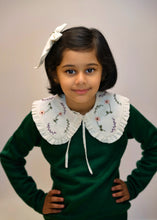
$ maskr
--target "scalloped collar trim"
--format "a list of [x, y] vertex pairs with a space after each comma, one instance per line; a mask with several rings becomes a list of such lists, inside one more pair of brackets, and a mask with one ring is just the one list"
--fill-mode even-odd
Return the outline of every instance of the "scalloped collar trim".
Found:
[[129, 109], [130, 107], [129, 100], [125, 97], [119, 95], [106, 92], [98, 92], [96, 96], [96, 101], [94, 106], [89, 112], [83, 115], [77, 112], [71, 111], [66, 104], [65, 98], [64, 94], [60, 97], [56, 95], [33, 102], [32, 109], [32, 113], [33, 119], [42, 137], [47, 140], [51, 144], [58, 145], [63, 144], [70, 141], [72, 137], [76, 132], [80, 126], [82, 122], [91, 135], [98, 140], [104, 143], [112, 143], [116, 141], [121, 137], [123, 133], [129, 117]]

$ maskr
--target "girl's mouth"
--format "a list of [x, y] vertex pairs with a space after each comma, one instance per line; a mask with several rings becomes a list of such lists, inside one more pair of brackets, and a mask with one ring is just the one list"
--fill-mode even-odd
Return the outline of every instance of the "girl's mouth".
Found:
[[89, 90], [90, 89], [77, 89], [72, 91], [74, 91], [74, 92], [80, 95], [86, 94]]

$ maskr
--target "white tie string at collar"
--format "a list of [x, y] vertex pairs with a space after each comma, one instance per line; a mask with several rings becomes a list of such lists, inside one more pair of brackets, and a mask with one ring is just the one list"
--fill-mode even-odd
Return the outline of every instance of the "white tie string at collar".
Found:
[[39, 68], [43, 63], [47, 55], [52, 47], [54, 43], [60, 39], [62, 35], [62, 33], [61, 33], [67, 25], [68, 24], [64, 24], [62, 25], [57, 27], [53, 33], [52, 33], [47, 42], [44, 48], [41, 56], [40, 59], [38, 66], [35, 67], [35, 69]]
[[[89, 171], [92, 176], [93, 174], [93, 172], [90, 166], [87, 153], [86, 139], [85, 132], [85, 125], [83, 120], [82, 122], [82, 127], [83, 139], [83, 143], [85, 155], [86, 163]], [[68, 168], [69, 156], [69, 151], [71, 140], [71, 138], [68, 143], [66, 152], [65, 157], [65, 168]]]
[[82, 125], [83, 139], [83, 144], [85, 153], [85, 157], [88, 169], [91, 175], [93, 175], [93, 172], [91, 168], [88, 160], [87, 151], [86, 141], [85, 130], [85, 125], [83, 120]]
[[70, 139], [68, 143], [68, 144], [65, 156], [65, 168], [68, 168], [68, 164], [69, 156], [69, 150], [71, 139]]

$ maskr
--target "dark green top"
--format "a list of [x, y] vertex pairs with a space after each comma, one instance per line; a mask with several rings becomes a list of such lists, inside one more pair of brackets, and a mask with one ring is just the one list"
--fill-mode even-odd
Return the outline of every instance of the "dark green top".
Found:
[[132, 174], [127, 177], [127, 185], [132, 199], [134, 199], [147, 185], [157, 170], [157, 129], [131, 105], [129, 119], [122, 136], [118, 140], [113, 143], [103, 143], [91, 136], [86, 129], [86, 135], [88, 158], [90, 161], [90, 165], [93, 171], [93, 175], [90, 174], [86, 164], [82, 137], [82, 124], [74, 135], [71, 140], [69, 151], [69, 168], [65, 169], [65, 155], [67, 148], [67, 143], [58, 146], [52, 145], [42, 138], [32, 118], [32, 113], [28, 114], [20, 126], [9, 140], [0, 155], [2, 165], [11, 183], [18, 194], [26, 203], [38, 212], [42, 214], [42, 209], [46, 193], [41, 190], [38, 190], [32, 177], [28, 176], [24, 166], [26, 162], [24, 158], [28, 155], [30, 150], [32, 150], [34, 146], [40, 147], [44, 156], [51, 166], [51, 176], [54, 183], [53, 188], [61, 190], [65, 201], [65, 209], [59, 214], [44, 215], [45, 219], [58, 220], [84, 220], [91, 219], [98, 220], [103, 219], [107, 216], [120, 214], [126, 211], [130, 206], [129, 201], [120, 204], [116, 204], [115, 200], [112, 196], [111, 188], [113, 185], [113, 180], [119, 177], [119, 167], [121, 159], [127, 145], [128, 139], [135, 138], [141, 145], [142, 151], [142, 157], [137, 163], [137, 167], [133, 170]]

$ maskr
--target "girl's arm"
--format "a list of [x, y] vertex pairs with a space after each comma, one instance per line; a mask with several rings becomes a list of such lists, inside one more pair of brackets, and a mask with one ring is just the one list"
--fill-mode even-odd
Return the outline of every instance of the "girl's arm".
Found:
[[19, 196], [30, 206], [38, 212], [41, 213], [46, 195], [42, 190], [38, 190], [34, 181], [27, 173], [25, 168], [26, 160], [24, 159], [32, 148], [39, 145], [40, 137], [32, 118], [31, 113], [24, 119], [24, 120], [20, 126], [17, 130], [9, 140], [0, 154], [0, 157], [2, 165], [12, 185]]
[[126, 130], [127, 128], [128, 137], [131, 138], [135, 138], [141, 145], [142, 150], [143, 150], [142, 154], [142, 158], [137, 162], [137, 166], [127, 178], [127, 179], [126, 183], [130, 194], [130, 200], [135, 198], [147, 185], [150, 181], [157, 170], [157, 131], [156, 127], [151, 124], [140, 112], [131, 105], [130, 108], [130, 116]]

